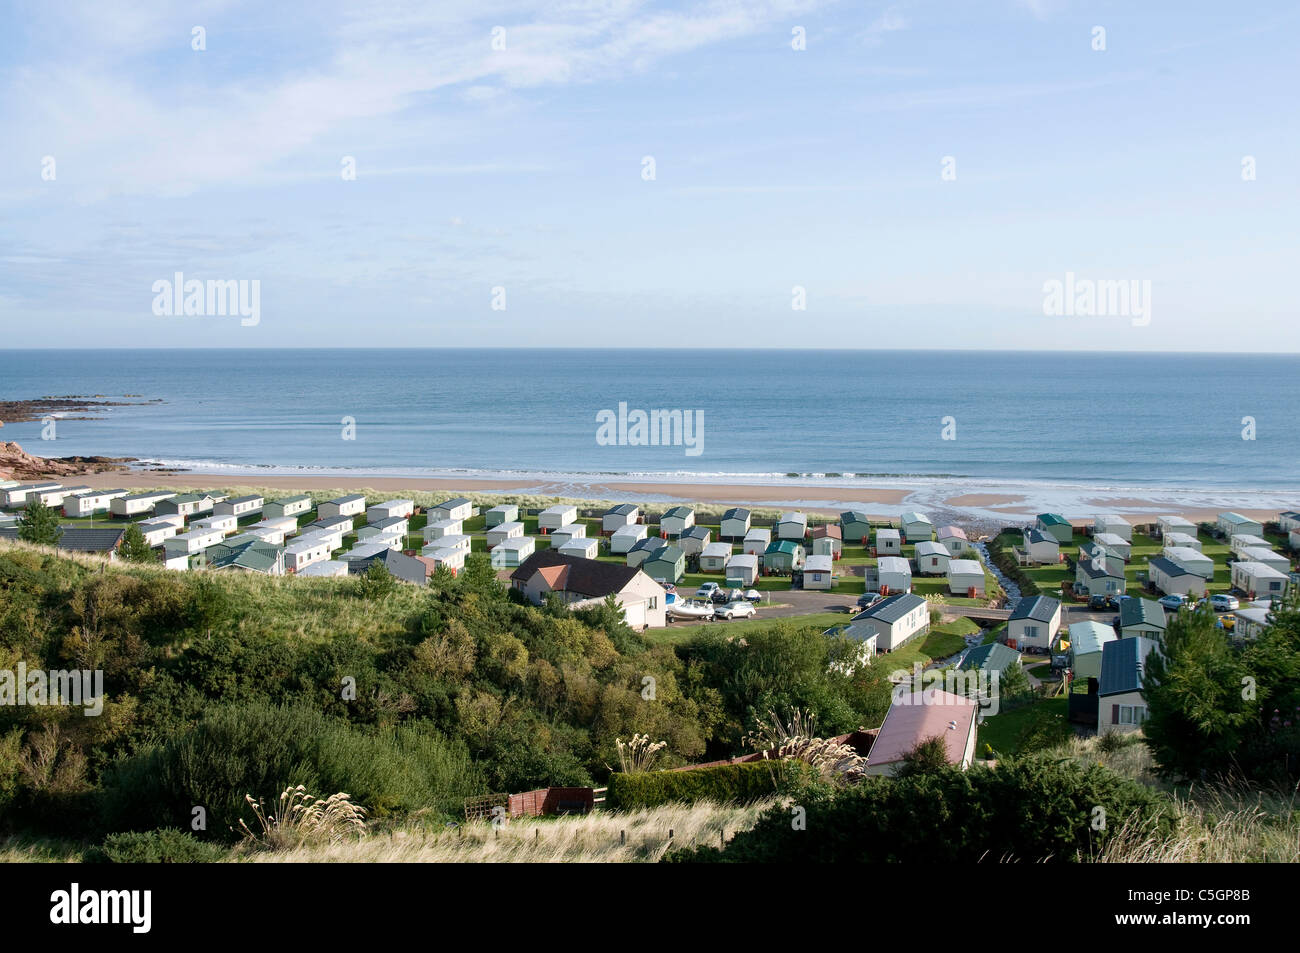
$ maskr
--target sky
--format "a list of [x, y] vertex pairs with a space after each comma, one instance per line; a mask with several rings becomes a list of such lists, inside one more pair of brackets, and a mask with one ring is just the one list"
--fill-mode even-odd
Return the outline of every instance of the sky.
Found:
[[[690, 2], [476, 0], [469, 3], [117, 3], [9, 2], [0, 42], [0, 317], [5, 347], [449, 347], [776, 347], [1300, 351], [1294, 276], [1300, 255], [1299, 8], [1294, 2], [1078, 2], [1074, 0], [706, 0]], [[158, 289], [180, 272], [186, 281], [258, 283], [256, 317], [160, 313]], [[1122, 282], [1131, 299], [1062, 309], [1049, 304], [1051, 281], [1079, 291], [1096, 282]]]

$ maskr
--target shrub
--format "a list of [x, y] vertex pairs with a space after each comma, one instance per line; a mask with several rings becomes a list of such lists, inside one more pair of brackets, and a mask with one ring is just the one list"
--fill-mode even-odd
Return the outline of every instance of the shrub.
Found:
[[1094, 857], [1117, 830], [1135, 830], [1158, 839], [1167, 838], [1175, 828], [1174, 806], [1162, 796], [1102, 767], [1040, 758], [1003, 760], [996, 769], [977, 765], [964, 772], [954, 767], [929, 768], [895, 778], [872, 777], [829, 796], [798, 805], [806, 809], [806, 828], [794, 830], [786, 805], [769, 810], [752, 830], [738, 834], [724, 850], [709, 847], [670, 856], [673, 860], [703, 862], [886, 862], [965, 863], [991, 860], [1072, 861]]
[[220, 861], [225, 855], [225, 849], [216, 844], [199, 840], [190, 834], [174, 828], [166, 828], [143, 832], [127, 832], [108, 835], [99, 848], [89, 852], [86, 859], [90, 862], [125, 863], [209, 863]]
[[745, 763], [677, 771], [663, 771], [631, 774], [613, 773], [608, 783], [607, 802], [611, 808], [626, 809], [654, 807], [672, 803], [693, 803], [699, 801], [722, 803], [747, 803], [769, 797], [778, 789], [778, 779], [783, 775], [783, 766], [778, 762], [749, 762]]

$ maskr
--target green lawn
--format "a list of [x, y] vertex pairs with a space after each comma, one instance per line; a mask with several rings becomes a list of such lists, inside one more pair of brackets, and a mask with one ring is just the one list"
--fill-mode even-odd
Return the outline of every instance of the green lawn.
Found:
[[992, 747], [999, 756], [1015, 755], [1021, 734], [1038, 720], [1047, 716], [1058, 715], [1064, 719], [1067, 715], [1067, 700], [1064, 695], [1055, 698], [1043, 699], [1025, 707], [984, 719], [977, 729], [977, 757], [983, 757], [986, 744]]

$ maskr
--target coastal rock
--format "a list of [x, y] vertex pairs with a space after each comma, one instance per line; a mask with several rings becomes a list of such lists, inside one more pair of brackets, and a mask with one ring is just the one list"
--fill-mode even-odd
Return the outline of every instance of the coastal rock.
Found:
[[86, 457], [76, 456], [57, 458], [43, 458], [28, 454], [17, 442], [0, 442], [0, 479], [27, 480], [40, 478], [74, 476], [95, 473], [123, 471], [130, 469], [125, 465], [134, 462], [136, 458], [112, 458], [97, 456]]

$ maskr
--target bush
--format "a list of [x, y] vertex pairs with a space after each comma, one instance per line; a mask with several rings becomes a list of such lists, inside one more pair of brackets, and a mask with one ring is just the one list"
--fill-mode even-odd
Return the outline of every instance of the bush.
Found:
[[88, 852], [87, 862], [126, 863], [210, 863], [219, 861], [225, 856], [226, 850], [219, 845], [199, 840], [188, 833], [174, 828], [166, 828], [144, 832], [132, 832], [109, 834], [98, 849]]
[[1023, 597], [1030, 597], [1043, 594], [1041, 589], [1035, 581], [1023, 571], [1011, 550], [1014, 545], [1015, 536], [1005, 530], [989, 543], [988, 550], [991, 561], [1003, 574], [1017, 584]]
[[463, 744], [446, 742], [442, 737], [409, 725], [386, 731], [363, 731], [340, 719], [301, 707], [281, 707], [255, 703], [213, 707], [196, 727], [115, 767], [104, 780], [103, 816], [107, 829], [149, 829], [189, 818], [195, 805], [207, 808], [209, 830], [215, 838], [234, 839], [240, 817], [251, 817], [244, 795], [274, 801], [287, 786], [301, 784], [313, 791], [348, 793], [374, 817], [432, 807], [451, 813], [464, 797], [483, 792], [483, 786]]
[[631, 774], [616, 773], [611, 775], [608, 785], [607, 802], [611, 808], [626, 809], [653, 807], [671, 803], [693, 803], [697, 801], [708, 801], [716, 803], [748, 803], [771, 796], [778, 788], [778, 779], [784, 775], [784, 766], [779, 763], [761, 761], [679, 771], [659, 771]]
[[996, 769], [977, 765], [964, 772], [952, 766], [930, 769], [922, 766], [904, 778], [870, 777], [849, 788], [799, 806], [806, 810], [806, 829], [793, 828], [789, 806], [768, 810], [752, 830], [738, 834], [725, 850], [706, 848], [670, 855], [671, 860], [697, 862], [882, 862], [967, 863], [983, 861], [1075, 861], [1093, 857], [1115, 832], [1126, 826], [1157, 838], [1170, 836], [1176, 827], [1173, 807], [1165, 798], [1098, 765], [1082, 766], [1074, 762], [1034, 757], [1002, 761]]

